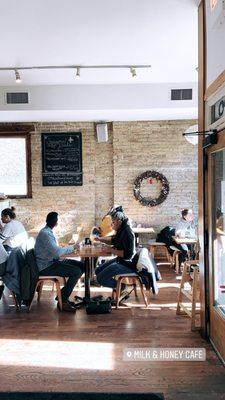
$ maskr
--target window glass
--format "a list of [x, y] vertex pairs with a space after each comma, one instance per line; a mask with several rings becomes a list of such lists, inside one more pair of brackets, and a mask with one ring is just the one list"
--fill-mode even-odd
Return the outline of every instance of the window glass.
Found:
[[213, 251], [214, 255], [213, 260], [214, 289], [214, 305], [218, 307], [225, 315], [225, 149], [214, 154], [214, 180], [213, 178], [214, 186], [214, 202], [212, 211], [213, 215]]
[[2, 137], [0, 140], [1, 167], [0, 170], [0, 193], [3, 193], [8, 196], [17, 195], [27, 195], [28, 190], [27, 185], [27, 172], [26, 149], [26, 138], [8, 138]]

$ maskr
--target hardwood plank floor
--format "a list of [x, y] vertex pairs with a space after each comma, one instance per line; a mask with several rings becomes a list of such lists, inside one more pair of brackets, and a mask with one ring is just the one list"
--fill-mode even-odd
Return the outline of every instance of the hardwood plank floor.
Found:
[[[35, 299], [30, 313], [16, 311], [12, 299], [6, 293], [0, 303], [0, 391], [16, 390], [21, 391], [43, 391], [150, 392], [162, 392], [168, 400], [202, 399], [206, 400], [225, 399], [225, 370], [210, 344], [203, 340], [197, 332], [190, 332], [190, 318], [176, 315], [176, 304], [179, 281], [172, 270], [167, 266], [160, 266], [163, 279], [159, 284], [160, 291], [158, 296], [149, 295], [149, 309], [137, 307], [137, 303], [133, 296], [126, 306], [118, 310], [113, 310], [112, 314], [88, 316], [84, 309], [80, 310], [75, 314], [60, 313], [56, 308], [54, 299], [55, 295], [51, 290], [44, 290], [39, 305]], [[207, 360], [203, 362], [129, 362], [123, 361], [123, 350], [127, 347], [205, 347], [207, 352]], [[130, 303], [136, 306], [131, 308]]]

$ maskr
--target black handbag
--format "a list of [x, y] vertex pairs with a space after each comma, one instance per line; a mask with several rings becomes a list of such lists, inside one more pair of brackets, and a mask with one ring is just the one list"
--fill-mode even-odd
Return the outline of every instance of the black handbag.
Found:
[[111, 298], [106, 298], [105, 300], [102, 296], [98, 296], [98, 297], [91, 299], [90, 300], [86, 305], [86, 312], [88, 315], [97, 314], [102, 314], [111, 313], [112, 309], [111, 302]]

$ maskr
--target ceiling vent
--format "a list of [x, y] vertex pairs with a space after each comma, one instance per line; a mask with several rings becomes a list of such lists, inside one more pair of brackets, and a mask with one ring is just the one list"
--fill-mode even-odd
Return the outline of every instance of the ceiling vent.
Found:
[[29, 103], [29, 99], [28, 92], [7, 92], [6, 95], [6, 103], [9, 104], [27, 104]]
[[172, 89], [171, 92], [171, 100], [192, 100], [192, 89]]

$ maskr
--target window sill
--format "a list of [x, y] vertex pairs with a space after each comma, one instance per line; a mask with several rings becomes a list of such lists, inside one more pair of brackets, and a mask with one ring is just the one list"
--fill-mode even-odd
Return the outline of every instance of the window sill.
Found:
[[7, 199], [30, 199], [33, 197], [30, 195], [9, 195], [8, 194]]

